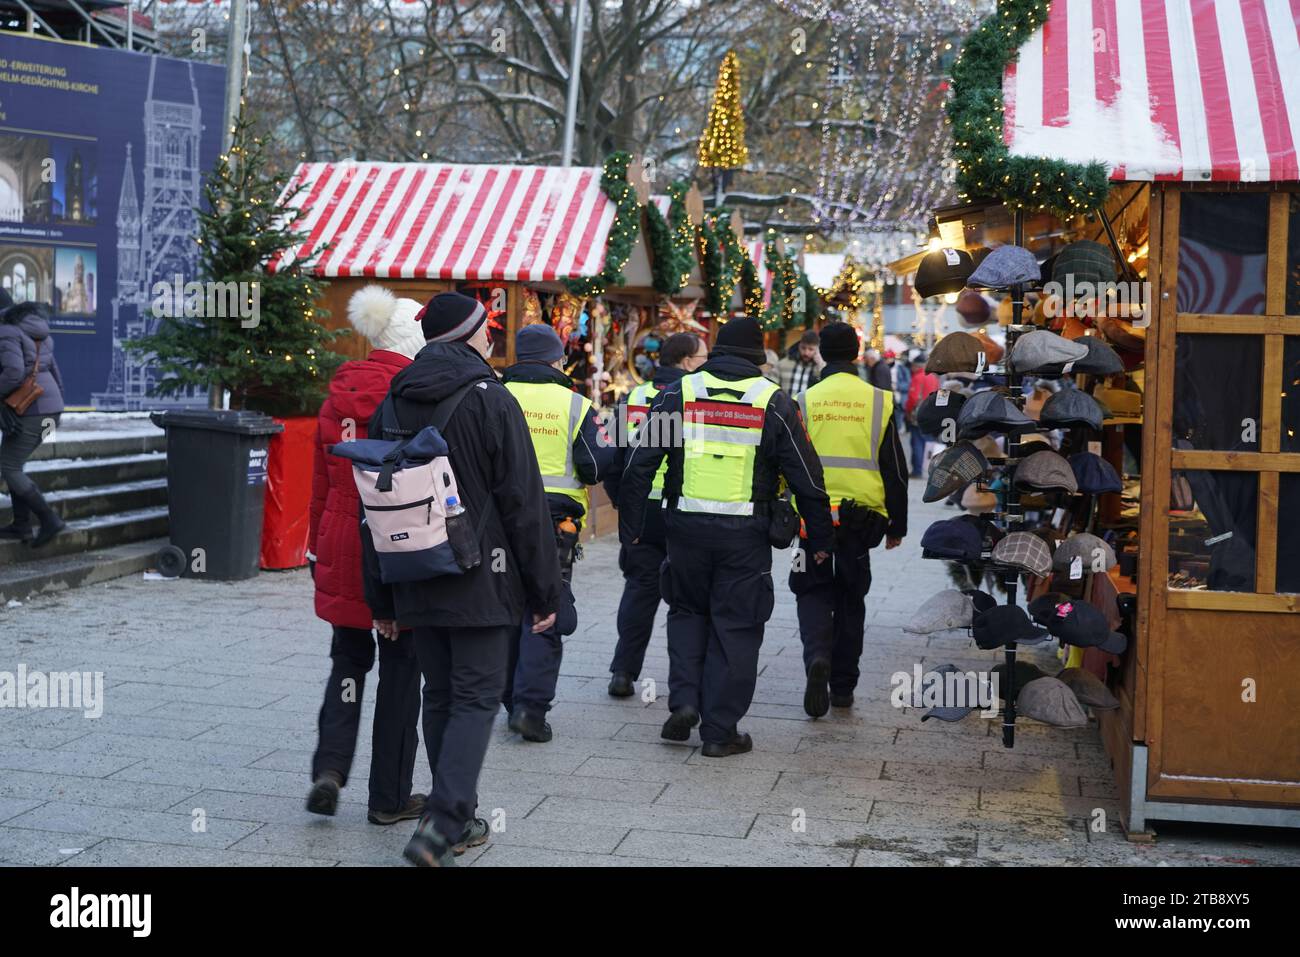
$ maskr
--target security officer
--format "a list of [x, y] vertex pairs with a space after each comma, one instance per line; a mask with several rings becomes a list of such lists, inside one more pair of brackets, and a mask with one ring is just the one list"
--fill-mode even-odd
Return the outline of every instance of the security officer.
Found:
[[[859, 377], [855, 363], [859, 347], [856, 330], [847, 323], [833, 322], [822, 328], [819, 348], [827, 364], [818, 383], [797, 396], [806, 427], [821, 464], [836, 526], [832, 560], [820, 563], [806, 561], [806, 549], [795, 554], [789, 581], [796, 598], [807, 680], [803, 709], [813, 718], [824, 716], [831, 706], [850, 708], [858, 679], [865, 618], [865, 598], [871, 583], [869, 549], [885, 537], [887, 550], [898, 546], [906, 533], [908, 481], [906, 464], [893, 416], [894, 393], [871, 385]], [[805, 507], [796, 489], [796, 500], [802, 513]]]
[[[621, 546], [619, 563], [625, 582], [617, 616], [618, 640], [610, 668], [612, 675], [608, 690], [610, 696], [623, 698], [634, 695], [634, 684], [640, 674], [661, 597], [660, 570], [666, 558], [666, 535], [661, 504], [664, 475], [667, 467], [666, 461], [655, 475], [645, 520], [645, 528], [639, 542]], [[655, 396], [701, 366], [708, 359], [708, 347], [700, 337], [683, 331], [670, 336], [662, 345], [652, 381], [640, 384], [628, 394], [625, 406], [615, 416], [623, 435], [623, 423], [627, 424], [627, 434], [618, 442], [615, 461], [604, 482], [609, 499], [617, 506], [622, 472], [634, 428], [645, 420]]]
[[[813, 561], [827, 561], [833, 533], [828, 498], [820, 466], [791, 399], [759, 371], [765, 357], [761, 328], [749, 317], [730, 320], [720, 330], [708, 363], [659, 396], [643, 428], [647, 433], [629, 453], [620, 491], [620, 533], [623, 544], [636, 544], [645, 533], [647, 500], [662, 460], [669, 460], [665, 483], [668, 572], [669, 716], [660, 735], [668, 740], [685, 741], [698, 721], [704, 756], [721, 757], [751, 751], [752, 739], [736, 727], [752, 702], [763, 630], [774, 604], [771, 564], [772, 525], [782, 510], [776, 504], [779, 476], [795, 491], [804, 514]], [[787, 526], [787, 543], [795, 532]]]
[[516, 364], [504, 371], [503, 382], [522, 408], [530, 431], [556, 533], [564, 590], [556, 626], [535, 634], [530, 625], [522, 626], [512, 647], [511, 674], [503, 699], [510, 716], [508, 726], [528, 742], [548, 742], [553, 731], [545, 718], [555, 694], [562, 657], [562, 637], [577, 629], [571, 586], [572, 566], [578, 547], [578, 536], [588, 509], [587, 486], [596, 484], [611, 466], [615, 449], [604, 433], [591, 401], [574, 390], [573, 382], [562, 370], [564, 347], [559, 335], [547, 324], [534, 324], [523, 327], [516, 335]]

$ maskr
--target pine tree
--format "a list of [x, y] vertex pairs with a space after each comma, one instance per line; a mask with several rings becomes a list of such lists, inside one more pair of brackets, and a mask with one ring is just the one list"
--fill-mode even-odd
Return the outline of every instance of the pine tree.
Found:
[[748, 152], [745, 142], [744, 118], [740, 97], [740, 75], [738, 58], [734, 50], [727, 52], [719, 68], [718, 79], [705, 128], [699, 144], [699, 163], [701, 167], [728, 170], [742, 168], [748, 160]]
[[[288, 206], [296, 191], [283, 195], [287, 178], [268, 172], [263, 140], [253, 134], [251, 121], [240, 115], [228, 154], [222, 155], [204, 182], [205, 208], [199, 209], [200, 276], [206, 292], [186, 290], [183, 302], [173, 302], [172, 291], [155, 290], [152, 310], [158, 322], [156, 333], [128, 344], [129, 349], [153, 356], [162, 376], [156, 390], [162, 396], [213, 385], [231, 391], [231, 408], [254, 409], [281, 416], [315, 414], [323, 400], [331, 374], [344, 358], [327, 348], [342, 332], [329, 330], [318, 321], [328, 315], [318, 307], [325, 285], [311, 274], [315, 254], [268, 273], [265, 267], [282, 251], [298, 248], [308, 236], [291, 228], [294, 211]], [[217, 284], [241, 290], [241, 310], [233, 310], [205, 294]]]

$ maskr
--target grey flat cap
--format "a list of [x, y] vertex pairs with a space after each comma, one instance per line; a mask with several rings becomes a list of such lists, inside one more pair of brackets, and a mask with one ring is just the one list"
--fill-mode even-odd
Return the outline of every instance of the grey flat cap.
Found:
[[909, 623], [902, 626], [905, 632], [924, 635], [942, 631], [969, 627], [973, 621], [974, 607], [972, 599], [961, 591], [954, 589], [948, 589], [937, 593], [927, 600], [915, 613]]
[[1072, 342], [1048, 330], [1035, 330], [1019, 336], [1016, 340], [1009, 359], [1009, 364], [1018, 373], [1034, 372], [1059, 374], [1072, 371], [1072, 365], [1090, 355], [1088, 346], [1078, 342]]
[[1073, 691], [1080, 704], [1100, 710], [1111, 710], [1119, 707], [1119, 701], [1099, 678], [1083, 668], [1069, 668], [1061, 672], [1055, 677]]
[[1117, 559], [1111, 546], [1099, 537], [1086, 532], [1076, 534], [1059, 545], [1053, 557], [1053, 566], [1059, 570], [1068, 570], [1073, 560], [1079, 557], [1083, 573], [1104, 572], [1115, 566]]
[[1098, 431], [1102, 428], [1104, 416], [1102, 408], [1092, 396], [1075, 388], [1064, 388], [1049, 399], [1044, 405], [1040, 414], [1039, 425], [1049, 428], [1065, 428], [1082, 425]]
[[1021, 462], [1015, 470], [1015, 487], [1036, 490], [1060, 490], [1073, 494], [1078, 491], [1077, 479], [1067, 459], [1049, 448], [1032, 453]]
[[1017, 283], [1037, 283], [1041, 281], [1041, 268], [1032, 252], [1022, 247], [1007, 244], [992, 250], [970, 275], [967, 284], [972, 287], [982, 287], [996, 289], [1006, 289]]
[[1074, 693], [1066, 684], [1055, 678], [1045, 677], [1031, 681], [1019, 690], [1016, 699], [1016, 711], [1021, 716], [1031, 718], [1059, 727], [1068, 728], [1086, 727], [1088, 723], [1087, 715]]

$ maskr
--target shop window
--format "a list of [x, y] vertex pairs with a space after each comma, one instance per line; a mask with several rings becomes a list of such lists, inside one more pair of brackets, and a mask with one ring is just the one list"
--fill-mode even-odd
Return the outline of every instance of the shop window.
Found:
[[1265, 312], [1269, 198], [1267, 193], [1224, 193], [1184, 192], [1181, 197], [1177, 300], [1179, 313], [1259, 315]]
[[1280, 475], [1277, 523], [1276, 591], [1280, 593], [1300, 593], [1300, 473], [1288, 473]]
[[1259, 451], [1262, 379], [1262, 339], [1258, 336], [1186, 334], [1177, 336], [1173, 425], [1174, 448], [1208, 451]]
[[1280, 446], [1280, 452], [1300, 452], [1300, 336], [1290, 336], [1285, 338], [1282, 381], [1282, 430]]
[[1256, 473], [1219, 471], [1186, 470], [1173, 472], [1169, 521], [1169, 557], [1168, 584], [1171, 589], [1245, 592], [1255, 592], [1258, 479]]

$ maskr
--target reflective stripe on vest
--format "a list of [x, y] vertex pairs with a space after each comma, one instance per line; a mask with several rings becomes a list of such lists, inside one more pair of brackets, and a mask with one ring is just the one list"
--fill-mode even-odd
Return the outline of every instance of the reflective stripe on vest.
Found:
[[520, 404], [527, 420], [545, 491], [570, 497], [586, 511], [588, 504], [588, 489], [576, 476], [573, 461], [573, 444], [577, 439], [584, 419], [592, 407], [591, 400], [557, 383], [508, 382], [506, 386]]
[[[749, 516], [754, 512], [753, 491], [754, 466], [768, 403], [779, 387], [761, 376], [732, 382], [704, 372], [698, 372], [682, 379], [684, 455], [682, 489], [676, 506], [680, 511]], [[739, 399], [716, 395], [723, 392], [740, 395]]]
[[[651, 382], [645, 382], [634, 388], [628, 395], [627, 406], [628, 439], [632, 440], [636, 427], [644, 422], [653, 403], [654, 398], [661, 391]], [[664, 482], [667, 469], [667, 457], [665, 457], [654, 477], [651, 491], [648, 497], [653, 500], [662, 500]]]
[[834, 517], [838, 522], [838, 508], [843, 500], [849, 499], [887, 516], [884, 497], [884, 482], [879, 470], [879, 455], [885, 431], [893, 412], [893, 395], [849, 374], [832, 374], [799, 395], [798, 401], [808, 433], [822, 465]]

